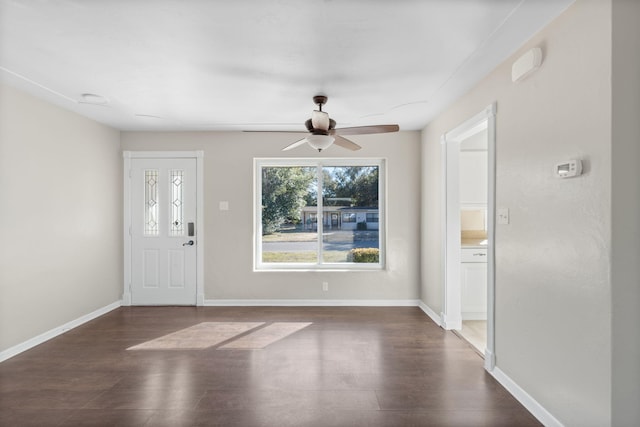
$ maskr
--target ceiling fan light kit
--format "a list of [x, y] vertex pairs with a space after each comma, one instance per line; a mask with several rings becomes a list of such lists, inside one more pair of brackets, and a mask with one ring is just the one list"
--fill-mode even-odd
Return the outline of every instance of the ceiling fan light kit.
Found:
[[335, 139], [334, 137], [327, 135], [310, 135], [306, 137], [306, 141], [308, 145], [320, 152], [325, 149], [332, 145]]
[[336, 121], [330, 118], [328, 114], [322, 110], [322, 106], [326, 103], [328, 98], [323, 95], [317, 95], [313, 97], [314, 103], [318, 105], [318, 110], [313, 110], [312, 117], [305, 122], [305, 126], [310, 133], [310, 135], [283, 148], [283, 151], [290, 150], [306, 143], [319, 152], [320, 152], [334, 144], [347, 149], [354, 151], [361, 149], [361, 146], [341, 136], [342, 135], [352, 135], [382, 133], [395, 132], [399, 130], [398, 124], [390, 125], [378, 125], [342, 128], [335, 129]]

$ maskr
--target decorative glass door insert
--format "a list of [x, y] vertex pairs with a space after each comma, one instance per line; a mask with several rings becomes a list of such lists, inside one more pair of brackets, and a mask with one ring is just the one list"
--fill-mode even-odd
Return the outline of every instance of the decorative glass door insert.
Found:
[[158, 212], [159, 208], [158, 201], [158, 170], [145, 170], [144, 179], [144, 186], [145, 190], [144, 195], [145, 199], [144, 202], [144, 217], [145, 221], [144, 226], [144, 234], [147, 236], [157, 236], [159, 233]]

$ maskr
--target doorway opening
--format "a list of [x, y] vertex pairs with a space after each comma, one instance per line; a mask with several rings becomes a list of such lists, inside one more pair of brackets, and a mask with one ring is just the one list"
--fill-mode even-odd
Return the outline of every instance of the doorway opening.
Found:
[[444, 297], [442, 323], [444, 328], [456, 331], [485, 357], [485, 369], [492, 370], [494, 366], [494, 244], [495, 178], [495, 103], [442, 136], [444, 183], [443, 200], [444, 211], [443, 218], [445, 234], [443, 243], [445, 258], [443, 277], [444, 281]]

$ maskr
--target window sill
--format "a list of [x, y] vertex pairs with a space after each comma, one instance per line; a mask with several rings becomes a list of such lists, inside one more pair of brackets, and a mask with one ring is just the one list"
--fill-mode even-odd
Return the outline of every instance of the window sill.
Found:
[[380, 265], [368, 267], [351, 267], [347, 268], [335, 266], [320, 267], [314, 266], [289, 266], [259, 267], [253, 267], [253, 273], [272, 272], [300, 272], [304, 273], [311, 272], [355, 272], [353, 273], [362, 272], [384, 272], [388, 270], [385, 267]]

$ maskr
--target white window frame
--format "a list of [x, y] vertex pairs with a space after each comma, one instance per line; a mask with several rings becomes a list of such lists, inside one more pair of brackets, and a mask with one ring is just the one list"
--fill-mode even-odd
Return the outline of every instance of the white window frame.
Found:
[[[386, 266], [386, 167], [386, 160], [382, 158], [254, 158], [254, 201], [253, 206], [254, 228], [254, 271], [325, 271], [329, 270], [336, 271], [362, 271], [385, 270]], [[363, 166], [378, 166], [378, 202], [379, 224], [378, 236], [379, 242], [379, 263], [374, 263], [262, 263], [262, 220], [261, 216], [262, 198], [262, 177], [261, 168], [266, 167], [319, 167], [320, 171], [325, 167], [335, 167]], [[318, 179], [318, 191], [319, 189], [317, 212], [318, 253], [322, 252], [323, 242], [322, 236], [323, 230], [322, 175]]]

